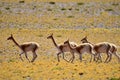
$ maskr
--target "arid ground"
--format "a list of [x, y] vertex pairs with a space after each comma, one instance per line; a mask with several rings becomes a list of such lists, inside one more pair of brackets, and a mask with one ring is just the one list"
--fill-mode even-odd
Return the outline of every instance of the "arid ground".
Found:
[[[20, 0], [22, 1], [16, 0], [1, 0], [0, 3], [0, 80], [120, 80], [120, 64], [115, 56], [113, 54], [111, 62], [107, 63], [103, 63], [107, 57], [105, 53], [102, 53], [102, 56], [103, 62], [89, 62], [90, 58], [90, 54], [83, 54], [83, 60], [81, 63], [78, 56], [78, 54], [75, 54], [75, 59], [73, 63], [69, 63], [62, 59], [62, 55], [60, 55], [60, 62], [57, 61], [57, 52], [58, 52], [54, 45], [53, 46], [52, 40], [47, 39], [47, 35], [48, 37], [52, 32], [54, 37], [57, 44], [61, 44], [68, 39], [71, 41], [78, 43], [76, 44], [81, 44], [81, 41], [80, 41], [83, 37], [88, 36], [88, 40], [92, 43], [107, 42], [113, 43], [117, 46], [118, 50], [118, 54], [120, 55], [120, 1], [118, 0], [49, 0], [51, 1], [43, 0], [45, 1], [39, 0]], [[16, 41], [20, 44], [24, 43], [25, 42], [32, 42], [30, 41], [37, 42], [40, 46], [38, 50], [37, 49], [37, 54], [38, 56], [34, 63], [30, 63], [28, 62], [24, 54], [22, 56], [24, 60], [23, 62], [21, 61], [19, 57], [20, 49], [11, 41], [7, 40], [7, 39], [12, 33]], [[65, 58], [68, 60], [72, 57], [70, 53], [68, 52], [66, 53], [65, 54]], [[32, 53], [28, 51], [28, 56], [31, 61], [32, 58]]]

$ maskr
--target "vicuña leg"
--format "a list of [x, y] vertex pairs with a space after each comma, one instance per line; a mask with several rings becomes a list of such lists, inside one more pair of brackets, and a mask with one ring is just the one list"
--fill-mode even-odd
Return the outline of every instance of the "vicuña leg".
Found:
[[24, 61], [22, 58], [22, 56], [21, 55], [25, 52], [23, 52], [19, 54], [21, 60]]
[[35, 51], [33, 51], [33, 60], [32, 58], [31, 62], [34, 62], [37, 57], [37, 55]]
[[99, 59], [102, 63], [102, 57], [100, 53], [99, 55]]
[[97, 55], [99, 54], [95, 53], [94, 55], [94, 59], [92, 60], [96, 61]]
[[113, 53], [109, 52], [109, 57], [107, 61], [108, 62], [110, 62], [112, 58], [112, 54]]
[[118, 62], [120, 62], [120, 55], [119, 57], [118, 53], [115, 52], [114, 55], [118, 58]]
[[79, 57], [79, 58], [82, 63], [82, 54], [80, 52]]
[[30, 62], [30, 60], [29, 60], [26, 52], [25, 51], [25, 56], [28, 61]]
[[74, 52], [71, 52], [72, 56], [69, 61], [69, 62], [73, 63], [75, 57]]
[[64, 53], [65, 52], [62, 52], [63, 56], [63, 59], [68, 62], [65, 58]]
[[60, 52], [56, 54], [58, 55], [57, 56], [58, 62], [60, 62], [59, 55], [62, 53]]
[[91, 54], [90, 62], [91, 62], [94, 56], [95, 55]]
[[102, 62], [102, 58], [101, 53], [98, 53], [97, 59], [97, 63], [99, 59], [101, 63]]
[[101, 53], [97, 53], [95, 59], [96, 57], [96, 62], [98, 62], [99, 58]]
[[110, 53], [107, 53], [107, 57], [105, 61], [105, 63], [106, 63], [110, 56]]
[[96, 54], [94, 54], [94, 58], [93, 61], [96, 61]]

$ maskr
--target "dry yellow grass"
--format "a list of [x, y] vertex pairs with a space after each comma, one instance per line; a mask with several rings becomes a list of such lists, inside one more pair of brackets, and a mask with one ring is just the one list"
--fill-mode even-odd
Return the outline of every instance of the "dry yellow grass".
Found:
[[[85, 15], [81, 15], [81, 17], [80, 17], [76, 15], [77, 18], [66, 18], [68, 17], [56, 18], [56, 17], [52, 15], [48, 16], [46, 13], [46, 15], [39, 18], [37, 16], [33, 15], [29, 15], [29, 16], [24, 14], [16, 15], [17, 16], [12, 15], [8, 14], [10, 15], [6, 15], [6, 14], [1, 16], [0, 20], [3, 24], [4, 23], [8, 24], [6, 27], [9, 27], [9, 23], [10, 24], [21, 24], [19, 25], [21, 27], [20, 25], [23, 25], [27, 23], [32, 24], [38, 24], [38, 23], [42, 25], [42, 27], [47, 28], [54, 28], [55, 26], [59, 26], [57, 27], [61, 26], [63, 28], [68, 28], [72, 29], [73, 28], [74, 30], [74, 27], [79, 26], [89, 26], [90, 28], [93, 27], [98, 27], [93, 25], [96, 25], [100, 23], [104, 23], [106, 27], [107, 26], [111, 27], [113, 28], [115, 24], [118, 24], [119, 26], [119, 21], [120, 17], [118, 16], [110, 16], [106, 14], [103, 13], [101, 16], [87, 17], [86, 19]], [[36, 27], [34, 26], [28, 26], [31, 27]], [[28, 27], [27, 25], [26, 27]]]
[[[27, 29], [19, 28], [2, 28], [4, 29], [0, 29], [1, 34], [0, 35], [0, 80], [46, 80], [108, 80], [115, 77], [115, 78], [119, 78], [120, 76], [120, 66], [117, 60], [113, 55], [113, 57], [112, 61], [109, 63], [97, 63], [93, 62], [89, 63], [89, 60], [90, 56], [86, 54], [87, 55], [83, 55], [83, 59], [87, 60], [86, 61], [80, 62], [77, 56], [73, 64], [65, 62], [61, 56], [61, 62], [59, 63], [57, 62], [56, 55], [57, 50], [55, 48], [51, 40], [47, 40], [46, 38], [49, 34], [54, 33], [54, 36], [57, 43], [62, 43], [69, 38], [70, 40], [78, 43], [79, 44], [81, 39], [86, 35], [88, 35], [88, 40], [92, 42], [96, 43], [104, 41], [112, 42], [118, 46], [120, 45], [120, 29], [95, 29], [75, 30], [55, 30], [41, 29], [35, 28], [37, 29], [33, 29], [25, 28]], [[18, 48], [14, 44], [12, 41], [6, 41], [7, 37], [9, 37], [11, 33], [13, 34], [17, 42], [20, 43], [31, 41], [34, 41], [39, 43], [40, 45], [40, 47], [38, 51], [37, 50], [38, 56], [37, 60], [33, 63], [28, 63], [24, 56], [24, 62], [21, 62], [19, 58], [18, 53], [20, 52]], [[70, 57], [69, 53], [66, 54], [67, 59], [71, 58]], [[32, 54], [30, 53], [28, 53], [30, 59], [32, 58]], [[104, 61], [106, 56], [104, 53], [103, 56]], [[120, 52], [120, 48], [119, 51], [117, 52]], [[83, 72], [83, 76], [82, 74]]]
[[[113, 2], [113, 0], [24, 0], [25, 2], [33, 2], [33, 1], [36, 1], [36, 2]], [[2, 2], [19, 2], [20, 0], [2, 0]], [[119, 0], [114, 0], [114, 2], [119, 2]], [[22, 1], [22, 0], [21, 0]]]
[[[109, 27], [112, 28], [116, 27], [115, 26], [119, 27], [120, 23], [120, 17], [118, 13], [119, 11], [119, 4], [120, 0], [1, 0], [0, 9], [0, 80], [112, 80], [112, 78], [116, 78], [119, 80], [120, 78], [120, 64], [119, 64], [117, 59], [113, 55], [112, 61], [109, 63], [99, 63], [93, 62], [89, 63], [90, 55], [88, 54], [84, 54], [82, 58], [86, 60], [82, 62], [80, 62], [78, 57], [77, 54], [74, 63], [70, 63], [66, 62], [60, 57], [61, 62], [58, 63], [57, 60], [56, 55], [57, 51], [52, 42], [52, 41], [47, 39], [47, 36], [52, 33], [54, 34], [55, 39], [58, 44], [62, 43], [69, 38], [70, 40], [75, 42], [79, 44], [81, 43], [80, 41], [83, 37], [87, 35], [89, 41], [95, 43], [107, 41], [115, 44], [120, 47], [120, 29], [109, 29]], [[7, 39], [10, 35], [11, 34], [15, 35], [14, 36], [16, 41], [21, 44], [21, 43], [26, 42], [33, 41], [39, 43], [40, 47], [37, 52], [38, 56], [38, 57], [34, 63], [30, 63], [26, 60], [24, 55], [23, 54], [24, 62], [22, 62], [19, 58], [19, 53], [20, 53], [19, 49], [12, 41], [8, 41]], [[66, 57], [68, 60], [71, 56], [70, 53], [66, 53]], [[32, 52], [28, 53], [30, 59], [32, 59]], [[108, 29], [99, 28], [95, 28], [96, 26], [103, 27], [107, 28]], [[103, 54], [103, 60], [105, 60], [106, 56], [107, 55]], [[48, 2], [56, 2], [55, 4], [51, 4]], [[92, 29], [88, 29], [84, 26], [90, 27]], [[18, 2], [20, 1], [24, 1], [22, 3]], [[98, 5], [99, 2], [102, 5]], [[83, 5], [77, 5], [79, 4], [85, 4]], [[107, 8], [110, 11], [106, 11]], [[118, 49], [118, 52], [120, 52], [120, 49]], [[63, 6], [61, 8], [61, 5], [65, 5]], [[57, 28], [60, 27], [60, 29]], [[48, 3], [43, 3], [46, 2]], [[73, 2], [72, 4], [70, 3]], [[102, 9], [103, 11], [100, 10]], [[39, 29], [42, 28], [44, 29]]]

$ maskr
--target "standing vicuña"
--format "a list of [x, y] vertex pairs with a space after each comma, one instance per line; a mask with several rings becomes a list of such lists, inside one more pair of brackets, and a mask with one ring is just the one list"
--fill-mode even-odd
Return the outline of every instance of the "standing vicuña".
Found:
[[[63, 56], [63, 59], [67, 61], [64, 57], [64, 52], [70, 52], [71, 51], [67, 45], [63, 44], [60, 45], [56, 44], [56, 43], [53, 37], [53, 34], [52, 34], [46, 38], [48, 39], [52, 39], [52, 41], [54, 45], [58, 50], [59, 52], [57, 54], [58, 63], [60, 61], [59, 57], [59, 53], [60, 55], [62, 52]], [[76, 47], [78, 45], [76, 43], [72, 42], [70, 42], [71, 47]]]
[[118, 59], [120, 63], [120, 57], [117, 53], [117, 49], [116, 45], [112, 44], [113, 43], [103, 42], [95, 44], [90, 43], [87, 39], [87, 36], [85, 37], [81, 40], [83, 44], [84, 43], [89, 43], [93, 45], [94, 47], [94, 49], [98, 56], [98, 57], [97, 61], [99, 58], [102, 62], [101, 53], [106, 53], [107, 54], [107, 58], [106, 58], [105, 62], [110, 62], [112, 57], [112, 54], [114, 54]]
[[27, 56], [27, 52], [30, 51], [32, 51], [33, 55], [33, 60], [32, 58], [31, 62], [35, 62], [34, 61], [37, 57], [36, 51], [39, 47], [39, 44], [35, 42], [27, 42], [20, 45], [17, 43], [13, 37], [12, 33], [10, 37], [9, 36], [7, 40], [12, 40], [16, 45], [17, 46], [22, 50], [22, 53], [19, 54], [21, 60], [23, 61], [23, 60], [21, 56], [24, 52], [25, 54], [25, 56], [29, 62], [30, 62], [30, 61]]
[[71, 62], [73, 62], [74, 58], [75, 58], [74, 53], [78, 53], [79, 54], [79, 58], [81, 62], [82, 60], [82, 55], [83, 53], [87, 53], [91, 54], [91, 56], [90, 63], [92, 60], [93, 55], [95, 60], [95, 54], [93, 50], [93, 46], [91, 44], [87, 43], [81, 44], [78, 46], [74, 48], [71, 47], [69, 41], [69, 40], [68, 40], [63, 43], [68, 45], [70, 49], [73, 54], [72, 59], [71, 57]]

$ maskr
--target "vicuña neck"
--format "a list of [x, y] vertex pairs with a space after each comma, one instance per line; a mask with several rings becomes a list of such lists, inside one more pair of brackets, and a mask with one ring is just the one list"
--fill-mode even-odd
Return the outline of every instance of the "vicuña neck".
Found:
[[86, 43], [90, 43], [90, 44], [94, 45], [94, 44], [86, 40], [85, 44]]
[[73, 49], [68, 41], [68, 46], [72, 51]]
[[85, 40], [85, 43], [91, 43], [87, 40]]
[[50, 39], [52, 39], [54, 46], [58, 48], [58, 46], [55, 41], [53, 37]]
[[20, 48], [21, 48], [19, 44], [16, 42], [14, 38], [11, 40]]

